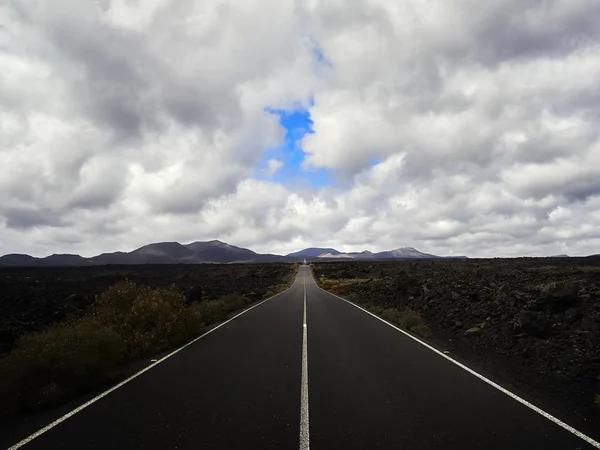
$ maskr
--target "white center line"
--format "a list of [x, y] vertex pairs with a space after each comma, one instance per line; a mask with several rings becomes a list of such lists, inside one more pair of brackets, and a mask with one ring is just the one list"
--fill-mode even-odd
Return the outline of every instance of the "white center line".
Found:
[[304, 267], [304, 302], [303, 325], [302, 365], [301, 396], [301, 406], [300, 429], [300, 450], [309, 450], [309, 417], [308, 394], [308, 368], [307, 345], [307, 333], [306, 310], [306, 270]]

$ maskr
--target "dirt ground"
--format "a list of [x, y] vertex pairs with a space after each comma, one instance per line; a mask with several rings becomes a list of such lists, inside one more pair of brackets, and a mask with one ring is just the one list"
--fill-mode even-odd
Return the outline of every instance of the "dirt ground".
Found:
[[595, 396], [600, 393], [600, 261], [596, 258], [521, 258], [516, 259], [462, 260], [424, 260], [381, 262], [335, 262], [314, 264], [315, 278], [324, 277], [331, 280], [352, 279], [349, 295], [361, 302], [367, 302], [386, 308], [411, 308], [422, 314], [433, 333], [431, 343], [516, 391], [520, 394], [564, 418], [574, 418], [578, 423], [598, 427], [600, 423], [600, 407]]

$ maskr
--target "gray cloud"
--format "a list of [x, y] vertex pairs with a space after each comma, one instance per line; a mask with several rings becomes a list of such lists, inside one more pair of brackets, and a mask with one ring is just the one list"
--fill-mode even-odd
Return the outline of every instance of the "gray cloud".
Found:
[[[337, 246], [349, 250], [380, 250], [408, 245], [439, 254], [459, 253], [479, 256], [600, 252], [600, 145], [598, 141], [600, 52], [596, 22], [600, 5], [594, 0], [460, 1], [311, 2], [278, 0], [249, 2], [231, 7], [219, 1], [165, 1], [158, 4], [112, 0], [93, 3], [64, 0], [49, 5], [27, 0], [0, 9], [0, 253], [25, 252], [36, 254], [75, 252], [88, 255], [104, 251], [129, 250], [152, 241], [219, 238], [260, 251], [290, 251], [309, 245]], [[287, 108], [299, 104], [309, 105], [315, 133], [304, 137], [305, 170], [327, 169], [334, 184], [317, 188], [294, 182], [286, 183], [254, 180], [269, 150], [281, 144], [285, 133], [264, 107]], [[317, 60], [317, 47], [327, 62]]]
[[54, 226], [67, 225], [52, 211], [35, 208], [3, 207], [0, 211], [0, 219], [3, 219], [7, 227], [19, 230], [26, 230], [42, 226]]
[[475, 52], [477, 59], [492, 64], [498, 64], [504, 61], [523, 58], [549, 57], [562, 57], [590, 44], [597, 43], [599, 36], [596, 18], [600, 12], [600, 5], [596, 2], [586, 0], [569, 2], [559, 1], [529, 0], [527, 1], [511, 1], [500, 4], [495, 2], [489, 3], [490, 7], [478, 22], [476, 34], [480, 44]]

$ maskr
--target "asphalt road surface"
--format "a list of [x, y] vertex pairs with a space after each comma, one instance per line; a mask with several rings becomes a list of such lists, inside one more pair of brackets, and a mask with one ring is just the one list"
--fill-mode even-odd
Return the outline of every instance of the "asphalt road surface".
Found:
[[308, 267], [301, 267], [296, 281], [291, 289], [247, 311], [26, 443], [13, 447], [29, 449], [304, 449], [444, 449], [537, 449], [560, 450], [597, 448], [597, 444], [588, 442], [373, 316], [347, 302], [321, 290], [316, 286]]

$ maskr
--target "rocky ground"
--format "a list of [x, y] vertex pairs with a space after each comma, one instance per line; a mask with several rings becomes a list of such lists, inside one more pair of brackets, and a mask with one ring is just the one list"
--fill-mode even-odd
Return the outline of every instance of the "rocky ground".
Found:
[[420, 312], [433, 334], [430, 340], [436, 346], [451, 353], [454, 357], [467, 363], [561, 417], [574, 420], [588, 429], [600, 424], [600, 261], [593, 258], [518, 259], [462, 260], [426, 260], [383, 262], [340, 262], [313, 264], [315, 278], [324, 277], [331, 280], [349, 279], [347, 294], [360, 302], [368, 302], [384, 308], [410, 308]]
[[204, 265], [160, 265], [69, 267], [27, 268], [0, 267], [0, 355], [10, 350], [17, 338], [27, 331], [39, 330], [54, 322], [63, 321], [66, 317], [80, 315], [94, 302], [95, 296], [117, 282], [125, 279], [154, 287], [167, 287], [174, 284], [185, 294], [190, 301], [208, 300], [235, 293], [242, 294], [254, 301], [264, 298], [276, 285], [288, 282], [291, 275], [290, 264], [274, 264]]

